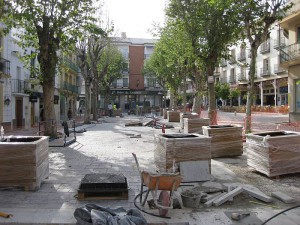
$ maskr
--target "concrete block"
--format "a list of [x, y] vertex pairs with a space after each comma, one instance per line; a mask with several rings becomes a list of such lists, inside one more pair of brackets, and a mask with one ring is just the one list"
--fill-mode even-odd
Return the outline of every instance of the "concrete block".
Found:
[[296, 200], [291, 197], [279, 191], [275, 191], [277, 192], [272, 192], [271, 195], [276, 198], [284, 202], [285, 203], [294, 203], [295, 201]]
[[223, 196], [219, 198], [214, 201], [213, 200], [213, 205], [216, 206], [218, 206], [233, 198], [235, 196], [243, 192], [243, 187], [238, 187], [233, 190], [227, 193]]
[[243, 188], [245, 192], [246, 193], [253, 197], [265, 202], [269, 203], [272, 202], [272, 198], [271, 197], [266, 195], [258, 189], [254, 187], [249, 185], [250, 186], [246, 185], [248, 186], [244, 186]]
[[219, 193], [211, 199], [205, 203], [204, 204], [205, 207], [209, 207], [212, 206], [213, 202], [219, 198], [225, 195], [226, 194], [228, 193]]
[[183, 182], [188, 182], [205, 181], [210, 180], [211, 177], [209, 168], [209, 164], [207, 160], [202, 160], [204, 161], [192, 161], [180, 162], [180, 173], [184, 178], [183, 177]]

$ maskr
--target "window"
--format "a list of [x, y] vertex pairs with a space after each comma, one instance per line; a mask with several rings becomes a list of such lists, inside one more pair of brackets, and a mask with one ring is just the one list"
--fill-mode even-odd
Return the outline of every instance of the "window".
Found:
[[297, 43], [300, 43], [300, 27], [297, 27]]
[[269, 59], [264, 59], [263, 62], [263, 69], [264, 73], [269, 71]]

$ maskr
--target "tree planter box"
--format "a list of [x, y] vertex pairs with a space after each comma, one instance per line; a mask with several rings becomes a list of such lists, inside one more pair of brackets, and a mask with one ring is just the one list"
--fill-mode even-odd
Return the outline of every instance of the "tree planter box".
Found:
[[196, 133], [203, 134], [203, 131], [202, 126], [209, 126], [210, 121], [209, 118], [184, 118], [184, 133]]
[[116, 109], [118, 110], [114, 110], [113, 113], [114, 116], [121, 116], [122, 112], [122, 109]]
[[211, 155], [210, 148], [210, 138], [199, 134], [155, 134], [155, 147], [154, 154], [155, 164], [157, 168], [160, 172], [173, 172], [173, 163], [175, 162], [176, 166], [178, 166], [180, 162], [191, 161], [199, 161], [204, 160], [208, 161], [210, 166]]
[[0, 142], [0, 187], [21, 187], [27, 190], [35, 190], [39, 189], [42, 181], [49, 176], [49, 166], [48, 137], [44, 136], [18, 136], [16, 137], [10, 137], [8, 143], [8, 137], [6, 137], [4, 141]]
[[180, 112], [178, 111], [167, 111], [167, 116], [168, 122], [180, 122]]
[[210, 126], [203, 126], [203, 135], [213, 138], [211, 140], [211, 154], [212, 158], [223, 157], [228, 157], [239, 156], [243, 154], [242, 128], [241, 126], [233, 125], [214, 125]]
[[246, 140], [247, 162], [248, 166], [253, 167], [257, 171], [262, 173], [270, 177], [286, 174], [299, 173], [300, 171], [300, 133], [295, 132], [276, 131], [272, 132], [268, 132], [249, 134], [246, 135]]
[[194, 119], [199, 118], [199, 114], [195, 113], [180, 113], [180, 123], [181, 129], [184, 129], [184, 119], [187, 118]]

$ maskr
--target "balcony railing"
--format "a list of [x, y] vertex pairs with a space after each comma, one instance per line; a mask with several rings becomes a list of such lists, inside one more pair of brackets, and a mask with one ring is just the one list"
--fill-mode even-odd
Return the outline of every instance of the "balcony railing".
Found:
[[71, 84], [67, 82], [63, 82], [63, 84], [62, 88], [68, 91], [79, 94], [79, 87], [75, 85]]
[[269, 68], [260, 68], [260, 75], [261, 77], [266, 76], [270, 76], [271, 73], [270, 72]]
[[0, 72], [4, 73], [6, 75], [10, 75], [10, 61], [9, 61], [5, 59], [0, 57]]
[[129, 87], [129, 82], [128, 81], [124, 82], [125, 81], [121, 82], [118, 82], [114, 81], [111, 85], [111, 87], [116, 88], [121, 88], [125, 87], [125, 88]]
[[238, 58], [238, 61], [245, 61], [246, 59], [246, 53], [245, 52], [241, 52], [238, 56], [237, 60]]
[[279, 64], [274, 64], [274, 73], [276, 74], [286, 72], [286, 70], [278, 65]]
[[222, 67], [226, 67], [227, 65], [227, 61], [224, 59], [222, 59], [220, 63], [221, 68]]
[[238, 80], [239, 81], [245, 81], [246, 79], [246, 74], [244, 71], [243, 73], [239, 73], [237, 74]]
[[72, 61], [68, 58], [64, 58], [63, 60], [64, 60], [65, 65], [74, 71], [77, 72], [79, 71], [79, 67]]
[[[290, 62], [291, 61], [300, 60], [300, 43], [296, 43], [282, 48], [280, 50], [280, 63]], [[299, 61], [297, 64], [300, 63]]]
[[286, 46], [287, 41], [285, 37], [281, 37], [279, 40], [279, 38], [274, 40], [274, 49], [278, 49], [282, 47]]
[[229, 60], [228, 61], [229, 65], [230, 63], [231, 65], [236, 63], [236, 59], [235, 56], [231, 56]]
[[267, 41], [263, 43], [260, 48], [260, 53], [262, 54], [271, 52], [270, 51], [270, 43], [271, 42]]
[[12, 93], [24, 93], [22, 94], [26, 93], [26, 90], [29, 90], [29, 85], [31, 84], [27, 81], [16, 79], [12, 79], [11, 81], [12, 89]]

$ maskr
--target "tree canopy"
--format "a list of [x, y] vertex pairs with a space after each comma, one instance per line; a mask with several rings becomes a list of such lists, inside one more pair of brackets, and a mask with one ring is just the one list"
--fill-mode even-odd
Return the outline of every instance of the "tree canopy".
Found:
[[20, 41], [23, 47], [33, 47], [36, 51], [40, 69], [40, 76], [37, 77], [42, 85], [43, 90], [45, 125], [45, 135], [56, 137], [57, 133], [57, 128], [51, 124], [55, 121], [54, 97], [55, 77], [59, 60], [59, 51], [63, 50], [70, 49], [76, 41], [82, 30], [90, 28], [94, 22], [95, 8], [92, 0], [75, 0], [71, 1], [67, 0], [50, 1], [38, 0], [18, 0], [14, 1], [5, 1], [9, 4], [10, 13], [6, 15], [4, 22], [9, 27], [14, 27], [18, 28]]

